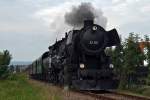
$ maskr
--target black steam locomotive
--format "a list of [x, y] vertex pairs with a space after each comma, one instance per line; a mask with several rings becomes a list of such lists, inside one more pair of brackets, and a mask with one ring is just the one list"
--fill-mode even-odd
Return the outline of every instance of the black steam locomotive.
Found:
[[73, 88], [81, 90], [96, 90], [113, 89], [117, 88], [118, 84], [118, 80], [116, 76], [113, 72], [113, 64], [112, 66], [110, 57], [105, 54], [105, 48], [107, 47], [116, 46], [120, 44], [120, 40], [117, 32], [116, 29], [111, 30], [109, 31], [105, 31], [102, 27], [98, 25], [93, 23], [93, 20], [85, 20], [84, 22], [84, 26], [82, 29], [78, 30], [73, 30], [65, 34], [65, 37], [61, 39], [63, 40], [56, 41], [56, 43], [50, 46], [49, 47], [49, 51], [45, 52], [40, 58], [33, 62], [31, 66], [30, 67], [30, 77], [35, 79], [42, 80], [55, 84], [56, 84], [69, 87], [69, 88]]

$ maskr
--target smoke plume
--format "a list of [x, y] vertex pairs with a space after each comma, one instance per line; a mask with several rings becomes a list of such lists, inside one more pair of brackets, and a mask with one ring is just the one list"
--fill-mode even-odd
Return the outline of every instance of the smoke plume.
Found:
[[105, 28], [107, 22], [107, 18], [103, 16], [103, 11], [102, 13], [101, 9], [95, 9], [91, 3], [82, 3], [78, 6], [73, 6], [70, 12], [67, 12], [64, 17], [65, 17], [65, 22], [69, 25], [76, 27], [80, 27], [83, 26], [83, 21], [86, 20], [94, 20], [95, 22], [96, 23], [100, 25]]

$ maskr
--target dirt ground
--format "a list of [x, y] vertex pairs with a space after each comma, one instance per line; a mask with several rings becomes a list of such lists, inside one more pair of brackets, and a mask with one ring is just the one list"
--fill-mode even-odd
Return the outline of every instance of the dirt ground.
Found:
[[38, 81], [32, 80], [30, 80], [30, 83], [36, 85], [36, 86], [44, 88], [44, 91], [42, 90], [47, 97], [47, 100], [98, 100], [96, 99], [91, 97], [86, 95], [86, 96], [79, 93], [73, 92], [66, 90], [64, 90], [56, 86], [46, 83]]

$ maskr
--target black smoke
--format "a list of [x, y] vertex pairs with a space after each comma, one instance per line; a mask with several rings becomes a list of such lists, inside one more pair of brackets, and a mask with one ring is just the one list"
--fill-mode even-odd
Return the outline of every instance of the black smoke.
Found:
[[95, 20], [97, 24], [99, 24], [103, 27], [105, 27], [107, 22], [107, 21], [106, 17], [103, 16], [103, 12], [99, 9], [95, 9], [93, 5], [90, 3], [82, 3], [78, 6], [73, 6], [70, 12], [67, 12], [65, 15], [65, 22], [69, 25], [76, 27], [84, 26], [83, 25], [83, 21], [86, 20]]

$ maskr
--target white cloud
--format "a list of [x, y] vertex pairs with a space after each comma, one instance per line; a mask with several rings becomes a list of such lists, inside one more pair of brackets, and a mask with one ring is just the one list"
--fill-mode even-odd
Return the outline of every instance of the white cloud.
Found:
[[0, 21], [0, 36], [1, 34], [0, 41], [1, 49], [6, 49], [8, 48], [14, 55], [15, 53], [14, 59], [17, 60], [21, 60], [19, 59], [26, 60], [30, 60], [39, 56], [45, 50], [47, 50], [48, 45], [54, 43], [57, 36], [59, 38], [63, 36], [65, 32], [71, 29], [73, 29], [64, 23], [64, 16], [65, 12], [69, 11], [73, 4], [74, 5], [78, 5], [82, 2], [90, 2], [97, 8], [95, 9], [102, 9], [103, 13], [108, 19], [107, 30], [114, 28], [116, 28], [119, 32], [121, 34], [125, 37], [129, 32], [134, 32], [146, 34], [146, 33], [150, 32], [149, 25], [150, 27], [150, 1], [148, 0], [94, 0], [91, 2], [91, 0], [54, 0], [56, 1], [48, 0], [20, 0], [10, 1], [5, 0], [4, 3], [0, 1], [0, 14], [1, 12]]
[[[148, 24], [147, 23], [149, 20], [150, 22], [150, 13], [146, 12], [147, 11], [149, 10], [149, 6], [148, 6], [150, 2], [149, 0], [142, 0], [144, 1], [136, 0], [112, 0], [112, 4], [109, 6], [107, 6], [103, 8], [105, 13], [104, 13], [108, 18], [108, 29], [110, 29], [114, 27], [118, 27], [116, 28], [120, 31], [118, 32], [121, 33], [123, 37], [126, 37], [129, 32], [135, 32], [140, 33], [147, 34], [148, 31], [149, 33], [149, 29], [146, 28]], [[145, 29], [143, 28], [144, 26], [145, 28]]]
[[[141, 28], [141, 31], [140, 31], [139, 27], [142, 26], [138, 24], [145, 22], [150, 21], [150, 15], [148, 12], [150, 9], [148, 2], [150, 3], [150, 1], [146, 0], [143, 2], [139, 0], [111, 0], [113, 1], [108, 0], [108, 1], [95, 0], [91, 3], [95, 6], [96, 9], [102, 9], [105, 17], [106, 16], [108, 18], [107, 29], [108, 30], [116, 27], [119, 31], [119, 33], [124, 37], [128, 36], [126, 34], [135, 30], [133, 29], [134, 27], [135, 29], [137, 24], [138, 31], [136, 32], [145, 32], [143, 33], [147, 32]], [[44, 8], [36, 12], [35, 16], [36, 16], [41, 19], [45, 22], [45, 24], [49, 25], [51, 32], [56, 33], [62, 33], [70, 29], [64, 22], [64, 15], [66, 11], [69, 11], [72, 5], [78, 5], [83, 1], [77, 0], [78, 1], [74, 1], [70, 0], [72, 1], [66, 1], [63, 3], [59, 4], [56, 6], [55, 6]], [[130, 24], [129, 26], [132, 26], [127, 29], [128, 25], [129, 24]], [[135, 25], [133, 25], [134, 23]], [[147, 25], [146, 23], [145, 25]], [[59, 35], [58, 36], [59, 38]]]
[[76, 2], [66, 2], [64, 3], [57, 5], [59, 6], [52, 7], [44, 8], [36, 12], [34, 15], [35, 18], [43, 20], [44, 24], [49, 26], [50, 33], [55, 34], [57, 35], [55, 36], [59, 38], [61, 37], [65, 34], [63, 33], [70, 30], [68, 29], [71, 29], [71, 27], [65, 24], [64, 20], [64, 16], [67, 11], [70, 11], [70, 7], [71, 8], [73, 4], [79, 4]]
[[[57, 37], [61, 36], [63, 36], [57, 33], [63, 33], [72, 29], [72, 27], [68, 26], [65, 22], [64, 17], [65, 13], [70, 11], [72, 8], [72, 6], [79, 6], [77, 5], [81, 4], [82, 1], [78, 0], [77, 1], [69, 0], [71, 1], [67, 1], [56, 6], [55, 6], [44, 8], [36, 12], [34, 15], [35, 18], [42, 19], [44, 23], [45, 24], [49, 26], [50, 28], [51, 33], [55, 33], [59, 36]], [[95, 7], [97, 9], [102, 9], [97, 6], [95, 6], [95, 2], [98, 2], [96, 1], [92, 3]], [[99, 12], [97, 13], [101, 13], [103, 12]], [[98, 19], [97, 21], [99, 21]]]

